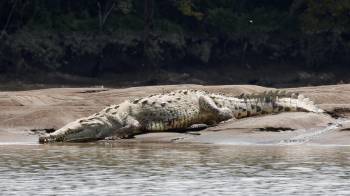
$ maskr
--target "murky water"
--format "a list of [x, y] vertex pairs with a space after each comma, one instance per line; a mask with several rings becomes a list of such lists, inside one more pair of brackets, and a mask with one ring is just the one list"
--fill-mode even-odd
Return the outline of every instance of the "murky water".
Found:
[[48, 194], [57, 195], [202, 195], [286, 195], [296, 194], [343, 195], [350, 194], [350, 147], [300, 146], [226, 146], [174, 144], [100, 144], [60, 145], [0, 145], [0, 195], [44, 195]]

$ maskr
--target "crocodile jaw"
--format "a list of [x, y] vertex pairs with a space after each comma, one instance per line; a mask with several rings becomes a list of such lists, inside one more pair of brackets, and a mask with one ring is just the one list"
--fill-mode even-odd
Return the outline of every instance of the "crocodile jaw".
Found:
[[60, 129], [59, 129], [52, 133], [44, 135], [39, 137], [39, 143], [47, 143], [60, 142], [64, 142], [72, 136], [79, 133], [83, 131], [83, 128], [81, 124], [76, 121], [74, 121], [65, 126]]
[[39, 143], [43, 144], [44, 143], [65, 142], [75, 142], [90, 141], [97, 140], [102, 138], [102, 139], [110, 134], [109, 129], [105, 129], [107, 128], [103, 126], [93, 127], [95, 126], [87, 126], [83, 124], [82, 125], [79, 121], [75, 121], [50, 134], [48, 134], [39, 137]]

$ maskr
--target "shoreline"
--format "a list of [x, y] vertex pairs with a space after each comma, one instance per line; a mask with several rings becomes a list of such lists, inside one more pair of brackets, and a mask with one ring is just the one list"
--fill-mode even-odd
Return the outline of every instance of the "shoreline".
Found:
[[[133, 87], [117, 89], [107, 88], [51, 88], [23, 91], [16, 91], [0, 92], [0, 145], [13, 143], [15, 145], [34, 143], [39, 136], [29, 130], [40, 129], [57, 129], [69, 122], [99, 111], [111, 104], [118, 104], [126, 99], [145, 96], [151, 94], [180, 89], [189, 88], [205, 90], [216, 93], [220, 92], [229, 95], [236, 96], [242, 93], [248, 93], [261, 92], [272, 88], [250, 85], [226, 85], [208, 86], [186, 84], [182, 85], [166, 85]], [[297, 91], [310, 98], [321, 108], [329, 114], [318, 114], [299, 112], [275, 114], [252, 117], [236, 120], [231, 120], [198, 132], [182, 133], [167, 132], [157, 133], [150, 133], [138, 135], [133, 139], [121, 141], [96, 141], [98, 142], [110, 142], [114, 143], [123, 142], [132, 142], [191, 143], [218, 145], [278, 145], [280, 141], [301, 137], [300, 135], [311, 135], [319, 130], [327, 128], [337, 122], [330, 115], [346, 118], [350, 117], [350, 84], [336, 85], [283, 89], [293, 92]], [[350, 122], [344, 122], [333, 130], [320, 134], [301, 144], [295, 143], [285, 145], [336, 145], [345, 146], [350, 145]]]

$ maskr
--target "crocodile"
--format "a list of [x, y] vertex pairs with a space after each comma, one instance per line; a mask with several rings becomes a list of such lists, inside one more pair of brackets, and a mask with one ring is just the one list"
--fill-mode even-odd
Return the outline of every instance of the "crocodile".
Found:
[[325, 112], [316, 106], [311, 100], [297, 93], [293, 93], [282, 91], [268, 91], [257, 94], [243, 94], [239, 96], [228, 96], [221, 94], [215, 94], [200, 90], [187, 89], [185, 90], [178, 90], [166, 93], [157, 94], [146, 97], [127, 100], [118, 105], [112, 105], [99, 112], [87, 117], [79, 119], [66, 125], [52, 133], [43, 135], [39, 137], [39, 143], [66, 142], [79, 142], [106, 139], [127, 138], [131, 138], [135, 135], [150, 132], [200, 130], [209, 126], [213, 126], [224, 121], [252, 116], [292, 111], [300, 111], [320, 113]]

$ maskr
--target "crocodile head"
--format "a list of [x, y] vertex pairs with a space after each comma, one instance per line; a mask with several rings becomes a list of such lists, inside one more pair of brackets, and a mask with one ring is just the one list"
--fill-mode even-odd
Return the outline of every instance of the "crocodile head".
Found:
[[121, 127], [121, 123], [117, 122], [118, 121], [113, 122], [113, 125], [104, 121], [100, 119], [92, 120], [81, 119], [76, 121], [72, 122], [52, 133], [44, 135], [39, 137], [39, 143], [43, 143], [66, 142], [80, 142], [93, 141], [97, 140], [102, 139], [111, 135], [116, 128]]

